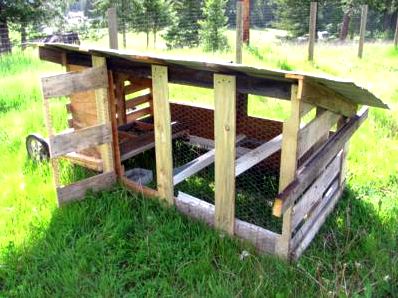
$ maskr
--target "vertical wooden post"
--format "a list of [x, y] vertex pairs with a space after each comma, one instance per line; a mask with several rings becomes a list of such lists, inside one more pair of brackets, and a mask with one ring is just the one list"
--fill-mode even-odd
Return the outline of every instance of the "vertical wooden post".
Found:
[[398, 17], [397, 15], [397, 20], [395, 33], [394, 40], [394, 45], [395, 49], [398, 49]]
[[107, 12], [108, 18], [108, 25], [109, 43], [109, 47], [112, 49], [118, 49], [118, 36], [117, 17], [116, 8], [112, 7], [110, 8], [109, 8]]
[[[301, 94], [303, 85], [303, 81], [299, 79], [299, 85], [292, 85], [291, 98], [291, 114], [289, 119], [284, 122], [283, 127], [283, 135], [281, 157], [279, 192], [282, 192], [296, 177], [298, 158], [298, 145], [300, 125], [300, 116], [303, 105], [301, 99]], [[292, 212], [293, 206], [290, 206], [283, 215], [282, 235], [278, 240], [276, 244], [276, 252], [281, 258], [288, 259], [290, 251], [290, 242], [292, 234]]]
[[[108, 88], [95, 89], [96, 104], [97, 116], [97, 120], [98, 124], [110, 123], [110, 117], [108, 92]], [[113, 144], [104, 144], [99, 146], [100, 151], [103, 164], [103, 173], [114, 171], [114, 163]], [[93, 67], [106, 66], [106, 58], [96, 56], [92, 56], [92, 63]]]
[[[347, 158], [349, 150], [349, 142], [348, 142], [344, 145], [343, 152], [341, 158], [340, 172], [339, 183], [340, 188], [344, 188], [346, 179], [346, 168]], [[347, 117], [343, 117], [338, 121], [337, 126], [337, 131], [343, 127], [347, 121]]]
[[365, 39], [366, 29], [367, 19], [368, 9], [368, 5], [363, 5], [362, 8], [361, 19], [360, 32], [360, 36], [358, 53], [358, 57], [361, 58], [363, 57], [363, 52]]
[[249, 45], [250, 41], [250, 0], [243, 0], [243, 17], [242, 15], [243, 21], [243, 42], [248, 45]]
[[317, 2], [311, 2], [310, 11], [309, 33], [309, 42], [308, 59], [309, 61], [313, 61], [314, 57], [314, 50], [316, 37], [316, 33], [317, 11]]
[[235, 145], [236, 141], [236, 78], [233, 76], [214, 74], [215, 109], [214, 125], [215, 131], [215, 226], [231, 235], [234, 235], [235, 211], [235, 163], [236, 149]]
[[171, 124], [171, 120], [169, 99], [168, 78], [168, 68], [164, 66], [152, 65], [152, 80], [153, 102], [155, 137], [156, 166], [157, 186], [160, 197], [171, 205], [174, 203], [173, 182], [173, 172], [172, 149]]
[[236, 23], [236, 63], [241, 64], [242, 62], [242, 56], [243, 36], [243, 2], [240, 0], [237, 1]]

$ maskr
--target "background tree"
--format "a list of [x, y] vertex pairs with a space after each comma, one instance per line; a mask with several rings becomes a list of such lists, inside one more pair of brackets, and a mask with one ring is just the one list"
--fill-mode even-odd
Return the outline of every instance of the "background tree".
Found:
[[165, 40], [168, 48], [197, 47], [199, 44], [199, 34], [200, 26], [199, 22], [203, 17], [202, 10], [203, 0], [176, 0], [171, 3], [172, 12], [170, 13], [171, 23], [166, 33], [163, 37]]
[[225, 35], [228, 19], [225, 14], [226, 4], [226, 0], [205, 0], [203, 11], [203, 15], [204, 17], [203, 21], [200, 21], [200, 38], [203, 43], [204, 49], [206, 51], [212, 51], [225, 50], [229, 47], [227, 38]]

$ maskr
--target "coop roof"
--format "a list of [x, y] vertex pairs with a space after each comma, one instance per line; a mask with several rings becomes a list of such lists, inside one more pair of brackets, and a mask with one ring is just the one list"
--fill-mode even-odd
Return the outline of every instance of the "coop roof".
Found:
[[[304, 77], [307, 82], [322, 86], [340, 95], [352, 103], [382, 108], [387, 108], [389, 107], [368, 90], [358, 85], [351, 81], [294, 71], [287, 71], [272, 69], [255, 67], [232, 63], [216, 63], [197, 60], [175, 59], [177, 58], [164, 55], [148, 55], [132, 51], [103, 49], [99, 48], [84, 48], [76, 46], [61, 44], [42, 44], [39, 48], [57, 50], [61, 52], [67, 52], [69, 56], [75, 54], [80, 56], [77, 61], [85, 55], [89, 55], [94, 54], [102, 56], [118, 58], [127, 61], [145, 64], [156, 64], [183, 68], [189, 70], [197, 70], [228, 74], [243, 75], [253, 78], [261, 78], [278, 83], [291, 83], [297, 80], [298, 76]], [[46, 57], [46, 59], [57, 63], [56, 59], [52, 60]]]

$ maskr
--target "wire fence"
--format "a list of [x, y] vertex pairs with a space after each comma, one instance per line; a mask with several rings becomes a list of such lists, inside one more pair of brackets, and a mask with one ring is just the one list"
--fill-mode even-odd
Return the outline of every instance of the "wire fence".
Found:
[[[237, 4], [235, 0], [227, 1], [177, 1], [165, 2], [159, 11], [141, 11], [134, 5], [135, 1], [115, 1], [117, 16], [117, 26], [119, 34], [119, 48], [146, 50], [167, 51], [184, 48], [191, 48], [209, 52], [233, 52], [236, 44]], [[89, 45], [108, 46], [108, 20], [106, 10], [93, 7], [89, 11], [76, 4], [65, 15], [62, 24], [50, 25], [42, 23], [24, 26], [10, 22], [6, 24], [0, 20], [0, 53], [8, 52], [13, 48], [23, 48], [28, 44], [35, 42], [59, 42]], [[244, 14], [244, 34], [250, 34], [249, 53], [257, 48], [278, 46], [286, 44], [294, 44], [306, 47], [309, 41], [310, 2], [301, 6], [289, 6], [283, 1], [256, 0], [252, 1], [243, 1], [245, 10], [249, 13]], [[318, 2], [315, 42], [337, 45], [358, 43], [360, 39], [360, 28], [362, 7], [358, 5], [337, 4], [333, 2]], [[365, 43], [377, 42], [390, 43], [397, 38], [397, 10], [379, 10], [369, 7], [366, 23]], [[220, 3], [212, 6], [207, 3]]]

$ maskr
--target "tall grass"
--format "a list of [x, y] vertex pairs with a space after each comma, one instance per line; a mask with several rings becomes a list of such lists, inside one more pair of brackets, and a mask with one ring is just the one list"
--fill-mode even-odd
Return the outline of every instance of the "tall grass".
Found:
[[[244, 62], [259, 66], [276, 67], [282, 62], [292, 68], [353, 78], [359, 83], [366, 85], [390, 105], [391, 111], [372, 110], [369, 119], [350, 142], [348, 186], [341, 201], [313, 243], [297, 264], [288, 264], [273, 257], [257, 255], [251, 246], [226, 237], [153, 201], [142, 198], [118, 187], [98, 195], [89, 194], [87, 200], [61, 209], [56, 208], [54, 190], [48, 165], [32, 163], [26, 156], [24, 138], [30, 132], [41, 132], [45, 135], [39, 82], [40, 74], [62, 71], [59, 67], [38, 61], [35, 52], [18, 53], [14, 56], [3, 56], [0, 61], [0, 257], [0, 296], [11, 297], [73, 296], [250, 296], [306, 297], [319, 296], [394, 296], [398, 291], [398, 201], [398, 138], [397, 134], [398, 70], [398, 54], [385, 45], [371, 45], [367, 47], [364, 60], [357, 60], [354, 48], [322, 46], [317, 48], [316, 61], [312, 63], [305, 62], [306, 50], [300, 46], [288, 45], [270, 47], [262, 43], [259, 34], [257, 47], [262, 56], [245, 51]], [[274, 100], [252, 97], [248, 113], [282, 119], [288, 115], [288, 107]], [[191, 100], [212, 105], [212, 91], [173, 87], [170, 93], [174, 99]], [[55, 105], [58, 129], [65, 123], [63, 101]], [[65, 177], [66, 182], [80, 177], [80, 172], [67, 167]], [[200, 50], [188, 50], [184, 55], [197, 55]], [[248, 258], [240, 258], [243, 249], [249, 252]], [[234, 56], [230, 51], [224, 58]], [[168, 53], [180, 55], [181, 51]]]

